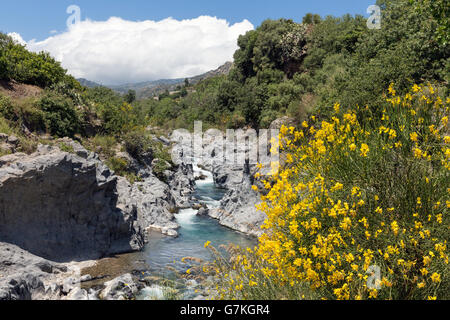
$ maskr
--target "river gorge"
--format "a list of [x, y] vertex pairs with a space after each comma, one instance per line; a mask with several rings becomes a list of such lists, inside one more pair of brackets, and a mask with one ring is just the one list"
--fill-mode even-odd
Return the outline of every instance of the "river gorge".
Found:
[[[0, 299], [60, 299], [79, 300], [168, 299], [167, 291], [176, 292], [176, 299], [206, 299], [205, 285], [190, 277], [183, 277], [188, 269], [211, 260], [212, 254], [204, 245], [208, 240], [216, 249], [233, 243], [243, 248], [255, 246], [265, 217], [254, 208], [260, 197], [251, 188], [251, 168], [247, 165], [218, 165], [212, 160], [219, 147], [210, 140], [205, 140], [205, 156], [190, 163], [180, 163], [170, 171], [165, 172], [166, 178], [162, 180], [153, 175], [150, 164], [136, 164], [137, 170], [143, 179], [132, 184], [110, 171], [96, 154], [88, 151], [75, 141], [65, 138], [64, 143], [74, 150], [69, 153], [61, 150], [56, 146], [40, 145], [35, 153], [30, 155], [14, 154], [0, 158], [1, 200], [3, 204], [0, 228], [1, 262]], [[170, 140], [163, 137], [157, 138], [172, 149], [178, 145], [177, 135], [173, 134]], [[28, 202], [14, 202], [10, 196], [15, 191], [28, 196]], [[235, 152], [246, 152], [238, 148]], [[172, 281], [168, 287], [166, 279]]]

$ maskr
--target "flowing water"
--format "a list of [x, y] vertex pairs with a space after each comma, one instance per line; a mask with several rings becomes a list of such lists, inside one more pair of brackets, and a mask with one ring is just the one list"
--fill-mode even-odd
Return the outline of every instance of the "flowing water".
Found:
[[[161, 271], [169, 265], [180, 271], [187, 269], [186, 265], [180, 261], [184, 257], [192, 257], [199, 258], [203, 260], [209, 260], [211, 256], [208, 250], [204, 248], [204, 243], [208, 241], [215, 247], [232, 243], [242, 247], [255, 246], [255, 239], [251, 238], [220, 225], [217, 220], [206, 217], [196, 215], [198, 210], [192, 209], [183, 209], [175, 216], [180, 226], [179, 233], [179, 237], [175, 238], [167, 237], [159, 235], [153, 235], [145, 249], [144, 253], [146, 260], [152, 271]], [[194, 175], [206, 177], [205, 179], [196, 181], [196, 186], [195, 197], [199, 203], [203, 203], [209, 208], [218, 207], [221, 199], [224, 196], [225, 190], [215, 187], [211, 173], [201, 169], [194, 164]]]
[[[182, 263], [182, 258], [188, 257], [199, 258], [205, 261], [211, 260], [212, 256], [209, 250], [205, 249], [204, 244], [209, 240], [212, 246], [217, 248], [221, 245], [227, 245], [232, 243], [241, 247], [252, 247], [256, 244], [256, 240], [241, 233], [239, 233], [220, 225], [217, 220], [211, 218], [196, 215], [198, 210], [192, 209], [182, 209], [176, 216], [177, 221], [180, 226], [179, 233], [179, 237], [175, 238], [168, 237], [157, 234], [152, 235], [149, 242], [146, 247], [143, 255], [146, 263], [150, 268], [150, 274], [157, 274], [169, 278], [173, 277], [173, 270], [183, 273], [190, 267], [189, 263]], [[211, 173], [201, 169], [196, 165], [194, 165], [194, 175], [197, 177], [203, 177], [204, 179], [196, 181], [196, 190], [194, 195], [198, 202], [204, 204], [209, 208], [214, 208], [219, 206], [220, 201], [225, 194], [225, 190], [216, 187]], [[154, 286], [143, 289], [138, 299], [162, 299], [163, 288], [155, 284]]]

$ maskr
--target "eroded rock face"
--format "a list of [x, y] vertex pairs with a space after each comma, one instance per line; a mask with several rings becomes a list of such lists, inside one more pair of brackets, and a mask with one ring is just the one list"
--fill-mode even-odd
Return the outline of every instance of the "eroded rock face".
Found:
[[56, 284], [56, 280], [60, 274], [68, 272], [68, 268], [64, 265], [58, 264], [33, 255], [14, 245], [0, 242], [0, 300], [26, 300], [46, 298], [57, 298], [61, 295], [61, 290], [60, 286]]
[[192, 195], [195, 190], [195, 181], [192, 164], [187, 164], [181, 163], [177, 168], [175, 172], [171, 172], [168, 177], [168, 183], [171, 190], [172, 195], [178, 208], [189, 208], [192, 200]]
[[[246, 146], [236, 145], [233, 151], [236, 158], [240, 157], [242, 159], [241, 163], [228, 163], [221, 158], [223, 156], [225, 147], [216, 136], [222, 134], [216, 131], [209, 135], [207, 131], [203, 137], [202, 158], [197, 160], [199, 166], [212, 172], [216, 186], [228, 190], [221, 202], [219, 208], [199, 211], [199, 215], [209, 214], [207, 215], [218, 220], [220, 224], [235, 230], [254, 236], [260, 236], [263, 232], [260, 227], [264, 222], [266, 218], [265, 213], [257, 210], [255, 205], [261, 202], [259, 194], [251, 189], [252, 184], [256, 183], [252, 177], [256, 172], [256, 164], [249, 164], [248, 157], [248, 150]], [[172, 133], [172, 141], [177, 143], [176, 150], [177, 161], [182, 161], [183, 157], [189, 160], [193, 158], [194, 153], [193, 148], [192, 135], [185, 131], [179, 130]]]
[[96, 156], [78, 145], [74, 149], [75, 154], [63, 152], [58, 148], [40, 145], [37, 152], [29, 156], [19, 155], [10, 155], [0, 159], [0, 241], [14, 244], [36, 255], [55, 261], [63, 261], [71, 259], [94, 259], [105, 255], [141, 249], [144, 243], [142, 229], [137, 221], [137, 209], [132, 207], [125, 208], [121, 205], [117, 187], [118, 179]]
[[257, 183], [252, 178], [249, 165], [245, 165], [243, 170], [240, 171], [242, 179], [241, 183], [233, 184], [229, 184], [227, 192], [221, 201], [219, 208], [213, 209], [208, 211], [209, 216], [219, 220], [219, 223], [234, 230], [258, 237], [264, 233], [261, 228], [266, 218], [266, 214], [256, 209], [256, 205], [261, 203], [260, 196], [256, 191], [252, 190], [253, 183]]
[[144, 228], [144, 230], [152, 229], [157, 230], [165, 234], [172, 236], [178, 236], [176, 231], [179, 227], [175, 220], [174, 209], [176, 206], [176, 201], [173, 196], [169, 186], [153, 176], [150, 176], [142, 182], [136, 183], [132, 185], [124, 178], [118, 178], [119, 208], [126, 212], [132, 211], [136, 213], [136, 219], [135, 224]]

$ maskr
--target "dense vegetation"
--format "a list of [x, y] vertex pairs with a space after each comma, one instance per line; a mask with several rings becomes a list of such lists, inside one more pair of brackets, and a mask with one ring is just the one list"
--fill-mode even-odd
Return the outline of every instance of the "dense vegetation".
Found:
[[[383, 9], [383, 29], [367, 30], [362, 19], [347, 16], [340, 19], [330, 17], [320, 21], [307, 17], [314, 23], [307, 35], [307, 52], [297, 72], [290, 78], [282, 59], [270, 59], [271, 50], [265, 51], [258, 34], [262, 27], [240, 39], [241, 48], [236, 55], [237, 72], [229, 76], [247, 86], [265, 70], [271, 74], [283, 70], [283, 79], [278, 85], [291, 83], [313, 97], [314, 107], [305, 121], [299, 121], [297, 127], [281, 127], [280, 146], [282, 153], [281, 170], [272, 176], [263, 176], [258, 173], [254, 177], [260, 180], [253, 188], [261, 193], [262, 203], [256, 207], [268, 215], [263, 227], [266, 231], [253, 250], [231, 249], [232, 259], [218, 257], [215, 262], [203, 268], [203, 272], [215, 275], [217, 280], [217, 298], [240, 299], [448, 299], [450, 282], [449, 258], [448, 254], [450, 142], [448, 119], [450, 111], [449, 85], [449, 48], [442, 30], [448, 30], [448, 14], [442, 20], [441, 1], [378, 1]], [[275, 96], [267, 96], [251, 109], [253, 117], [259, 116], [259, 126], [268, 110], [279, 112], [277, 108], [269, 109], [264, 102]], [[277, 24], [290, 24], [280, 20]], [[271, 90], [261, 90], [266, 95]]]
[[430, 81], [439, 87], [449, 88], [450, 60], [448, 43], [443, 40], [442, 30], [448, 30], [448, 7], [445, 2], [397, 0], [393, 1], [377, 1], [382, 8], [382, 30], [369, 30], [366, 25], [366, 19], [361, 16], [326, 17], [322, 19], [318, 16], [310, 14], [304, 17], [303, 24], [284, 19], [264, 21], [258, 28], [240, 37], [238, 41], [239, 48], [234, 55], [234, 66], [229, 75], [210, 79], [196, 86], [186, 98], [165, 96], [159, 103], [152, 100], [144, 102], [154, 110], [149, 118], [157, 125], [170, 127], [193, 126], [193, 119], [203, 121], [208, 126], [223, 127], [239, 127], [249, 124], [256, 128], [267, 127], [274, 119], [287, 114], [301, 122], [309, 111], [319, 112], [323, 116], [330, 115], [334, 102], [339, 102], [343, 107], [362, 106], [368, 105], [374, 109], [383, 101], [383, 93], [393, 81], [399, 93], [406, 93], [413, 84]]
[[[90, 89], [83, 87], [61, 67], [59, 63], [46, 53], [31, 53], [23, 46], [15, 42], [8, 36], [0, 33], [0, 79], [6, 88], [25, 84], [39, 87], [39, 90], [32, 88], [38, 93], [27, 95], [25, 86], [23, 96], [12, 98], [0, 92], [0, 132], [17, 136], [20, 142], [18, 151], [31, 153], [39, 142], [52, 143], [54, 138], [70, 137], [79, 141], [88, 148], [99, 153], [117, 173], [130, 177], [133, 182], [136, 178], [126, 159], [115, 158], [115, 154], [122, 149], [128, 151], [139, 162], [143, 155], [149, 153], [165, 161], [158, 161], [158, 166], [154, 168], [157, 174], [161, 176], [170, 161], [169, 152], [151, 139], [151, 133], [145, 129], [148, 125], [148, 118], [151, 110], [144, 104], [130, 105], [135, 102], [136, 94], [132, 91], [123, 96], [109, 89], [102, 87]], [[8, 152], [0, 149], [0, 156]]]
[[[165, 92], [156, 99], [137, 100], [135, 91], [122, 96], [102, 86], [90, 89], [80, 86], [49, 54], [29, 52], [6, 35], [0, 34], [0, 81], [34, 85], [42, 88], [38, 95], [14, 99], [0, 93], [0, 132], [19, 136], [19, 151], [31, 152], [38, 142], [52, 143], [52, 137], [72, 137], [100, 154], [117, 173], [136, 179], [127, 159], [116, 156], [121, 150], [126, 151], [138, 162], [147, 162], [149, 153], [160, 159], [154, 170], [161, 176], [171, 159], [163, 146], [152, 139], [148, 125], [168, 129], [178, 127], [192, 128], [195, 120], [202, 120], [205, 127], [231, 128], [244, 127], [265, 128], [278, 117], [287, 115], [295, 118], [297, 126], [281, 129], [283, 156], [282, 170], [272, 178], [260, 177], [259, 190], [263, 195], [259, 209], [267, 213], [266, 232], [255, 249], [247, 252], [235, 251], [230, 262], [220, 259], [205, 272], [217, 273], [220, 284], [219, 298], [258, 299], [292, 299], [315, 298], [338, 299], [448, 299], [449, 278], [447, 241], [448, 234], [450, 140], [448, 131], [450, 58], [448, 6], [446, 0], [378, 0], [382, 10], [382, 29], [370, 31], [363, 16], [323, 17], [308, 13], [300, 24], [286, 19], [264, 21], [258, 28], [239, 37], [233, 67], [229, 74], [210, 78], [193, 86], [187, 82], [174, 93]], [[381, 279], [374, 287], [367, 287], [367, 279], [375, 272], [373, 266], [379, 267]]]
[[[263, 228], [268, 231], [259, 239], [259, 244], [255, 249], [235, 254], [230, 263], [223, 260], [208, 268], [205, 272], [217, 273], [219, 282], [219, 298], [256, 299], [449, 299], [450, 274], [448, 250], [450, 156], [448, 126], [450, 99], [443, 100], [433, 86], [415, 86], [405, 96], [398, 96], [392, 84], [378, 115], [368, 107], [343, 110], [339, 104], [335, 104], [331, 121], [320, 121], [313, 116], [302, 124], [302, 129], [281, 127], [280, 143], [286, 160], [283, 170], [271, 177], [261, 177], [264, 188], [261, 204], [256, 206], [268, 216]], [[358, 112], [367, 114], [363, 121], [358, 120]]]

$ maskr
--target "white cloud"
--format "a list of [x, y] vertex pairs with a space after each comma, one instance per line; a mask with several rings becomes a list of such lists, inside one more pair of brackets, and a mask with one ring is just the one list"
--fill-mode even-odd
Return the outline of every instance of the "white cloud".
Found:
[[233, 54], [237, 47], [237, 37], [255, 27], [247, 20], [231, 25], [225, 20], [207, 16], [201, 16], [194, 19], [180, 21], [170, 18], [159, 21], [128, 21], [115, 17], [101, 22], [86, 20], [71, 27], [66, 32], [52, 36], [43, 41], [30, 40], [27, 44], [28, 49], [35, 51], [48, 51], [54, 57], [73, 75], [106, 84], [118, 84], [168, 78], [181, 78], [197, 75], [216, 68], [225, 62], [232, 60]]
[[11, 32], [13, 33], [8, 33], [8, 37], [9, 36], [18, 43], [24, 45], [26, 45], [26, 43], [21, 36], [21, 35], [15, 32]]

